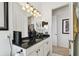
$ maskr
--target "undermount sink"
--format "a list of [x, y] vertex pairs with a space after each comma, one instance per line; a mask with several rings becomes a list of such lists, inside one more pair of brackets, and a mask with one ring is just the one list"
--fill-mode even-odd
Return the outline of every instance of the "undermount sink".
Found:
[[38, 42], [42, 40], [43, 39], [36, 39], [36, 42]]
[[28, 40], [22, 40], [22, 42], [24, 42], [28, 43], [30, 41]]

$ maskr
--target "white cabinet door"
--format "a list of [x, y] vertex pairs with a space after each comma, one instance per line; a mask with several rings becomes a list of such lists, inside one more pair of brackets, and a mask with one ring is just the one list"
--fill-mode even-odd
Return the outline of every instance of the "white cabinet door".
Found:
[[38, 56], [43, 56], [43, 47], [44, 49], [43, 44], [38, 50]]
[[44, 47], [44, 56], [47, 56], [49, 52], [49, 42], [45, 42]]
[[34, 51], [32, 52], [27, 56], [37, 56], [38, 55], [37, 52], [38, 51]]
[[33, 51], [27, 56], [43, 56], [43, 46], [39, 48], [35, 51]]
[[48, 53], [50, 49], [49, 43], [49, 39], [46, 39], [41, 42], [27, 49], [27, 56], [43, 56], [46, 55], [44, 56], [48, 55]]

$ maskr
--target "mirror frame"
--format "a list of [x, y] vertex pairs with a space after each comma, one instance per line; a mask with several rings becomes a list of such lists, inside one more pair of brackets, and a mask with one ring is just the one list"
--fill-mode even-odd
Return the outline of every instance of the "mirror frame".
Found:
[[8, 30], [8, 2], [0, 2], [3, 3], [4, 11], [4, 26], [2, 27], [0, 27], [0, 30]]

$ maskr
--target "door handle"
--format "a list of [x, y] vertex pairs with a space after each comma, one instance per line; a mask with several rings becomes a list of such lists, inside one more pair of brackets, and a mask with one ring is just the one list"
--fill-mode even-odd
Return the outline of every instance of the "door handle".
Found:
[[56, 33], [55, 35], [57, 35]]
[[71, 50], [71, 43], [75, 43], [74, 42], [73, 40], [69, 40], [69, 47]]
[[45, 43], [48, 44], [48, 42]]
[[40, 49], [37, 50], [40, 51]]
[[35, 52], [38, 53], [38, 51]]

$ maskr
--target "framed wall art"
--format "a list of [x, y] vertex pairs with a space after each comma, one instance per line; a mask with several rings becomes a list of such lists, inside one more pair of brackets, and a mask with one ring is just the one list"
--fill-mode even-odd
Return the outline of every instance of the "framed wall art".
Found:
[[69, 19], [63, 19], [62, 22], [62, 34], [69, 34]]
[[0, 2], [0, 30], [8, 30], [8, 2]]

